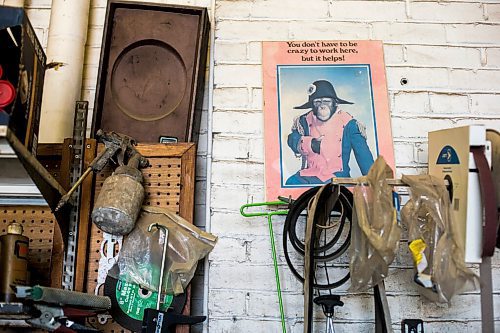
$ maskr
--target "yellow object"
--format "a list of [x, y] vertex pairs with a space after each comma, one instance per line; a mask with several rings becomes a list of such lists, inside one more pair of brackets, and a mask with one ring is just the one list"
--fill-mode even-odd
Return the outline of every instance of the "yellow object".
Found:
[[423, 271], [427, 266], [427, 261], [424, 252], [427, 247], [423, 239], [416, 239], [409, 244], [409, 248], [413, 256], [414, 261], [416, 266], [419, 273]]

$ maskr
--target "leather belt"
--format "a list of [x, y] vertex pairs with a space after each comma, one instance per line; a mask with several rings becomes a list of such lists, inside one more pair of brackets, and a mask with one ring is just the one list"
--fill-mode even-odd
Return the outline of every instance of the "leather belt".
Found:
[[483, 239], [482, 260], [480, 267], [481, 293], [482, 332], [487, 333], [494, 332], [494, 319], [493, 296], [492, 284], [491, 257], [494, 253], [497, 240], [498, 218], [498, 212], [495, 188], [492, 174], [484, 153], [486, 147], [482, 146], [471, 146], [470, 150], [472, 153], [478, 171], [482, 202], [484, 206]]
[[496, 204], [497, 204], [496, 195], [492, 174], [488, 163], [484, 154], [484, 146], [471, 146], [470, 150], [472, 153], [475, 161], [476, 167], [478, 170], [482, 201], [484, 206], [483, 240], [483, 248], [482, 257], [491, 257], [494, 253], [496, 243], [498, 223], [498, 214]]

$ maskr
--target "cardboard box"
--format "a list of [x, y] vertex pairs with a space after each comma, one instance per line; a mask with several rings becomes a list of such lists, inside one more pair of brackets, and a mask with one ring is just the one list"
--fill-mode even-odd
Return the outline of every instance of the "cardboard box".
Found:
[[3, 79], [10, 81], [16, 89], [16, 98], [14, 102], [4, 109], [0, 118], [0, 134], [5, 131], [7, 126], [31, 154], [35, 155], [38, 141], [37, 137], [39, 128], [41, 109], [43, 84], [46, 64], [46, 56], [25, 11], [21, 8], [0, 6], [0, 65], [3, 69]]

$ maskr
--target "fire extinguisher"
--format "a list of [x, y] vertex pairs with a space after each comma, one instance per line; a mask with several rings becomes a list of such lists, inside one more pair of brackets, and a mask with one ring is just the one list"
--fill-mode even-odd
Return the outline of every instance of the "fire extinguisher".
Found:
[[12, 83], [7, 80], [3, 80], [2, 78], [3, 74], [3, 70], [1, 66], [0, 67], [0, 112], [5, 112], [4, 108], [10, 105], [14, 100], [16, 95], [16, 91], [14, 85], [13, 87]]

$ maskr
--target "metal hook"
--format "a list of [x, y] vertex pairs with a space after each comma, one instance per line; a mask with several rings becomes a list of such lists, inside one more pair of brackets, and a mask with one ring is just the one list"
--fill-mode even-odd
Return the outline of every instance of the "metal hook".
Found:
[[287, 210], [267, 211], [263, 211], [248, 213], [245, 212], [245, 209], [252, 207], [269, 206], [279, 206], [288, 205], [288, 203], [280, 200], [280, 201], [265, 202], [259, 203], [251, 203], [241, 206], [240, 210], [240, 214], [245, 217], [267, 216], [272, 215], [286, 215], [288, 212], [288, 208]]

